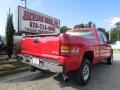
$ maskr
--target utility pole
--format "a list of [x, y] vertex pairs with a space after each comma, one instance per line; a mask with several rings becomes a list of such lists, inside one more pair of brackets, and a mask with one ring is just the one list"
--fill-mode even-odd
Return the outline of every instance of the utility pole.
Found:
[[[27, 8], [27, 0], [22, 0], [20, 1], [24, 1], [25, 4], [25, 8]], [[25, 36], [27, 34], [23, 33], [22, 32], [22, 36]]]
[[25, 8], [27, 8], [27, 0], [20, 0], [23, 1], [25, 2]]

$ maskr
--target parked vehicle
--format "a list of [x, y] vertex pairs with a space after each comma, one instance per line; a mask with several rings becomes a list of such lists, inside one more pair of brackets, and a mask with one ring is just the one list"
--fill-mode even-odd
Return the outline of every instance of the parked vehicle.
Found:
[[[22, 39], [21, 44], [21, 54], [18, 54], [18, 59], [27, 64], [31, 65], [33, 68], [33, 70], [37, 69], [42, 70], [49, 70], [53, 72], [55, 72], [62, 73], [64, 80], [67, 81], [68, 79], [67, 74], [72, 71], [76, 71], [78, 72], [77, 79], [80, 85], [86, 85], [88, 82], [90, 78], [91, 74], [91, 65], [100, 62], [104, 60], [106, 60], [108, 65], [111, 65], [113, 60], [113, 51], [110, 45], [108, 43], [107, 45], [107, 40], [104, 34], [96, 29], [97, 28], [80, 28], [78, 29], [69, 30], [65, 33], [63, 33], [59, 35], [54, 36], [50, 35], [46, 36], [44, 35], [26, 36]], [[98, 73], [100, 73], [99, 70]]]
[[112, 49], [115, 50], [120, 50], [120, 41], [115, 41], [115, 42], [111, 44]]

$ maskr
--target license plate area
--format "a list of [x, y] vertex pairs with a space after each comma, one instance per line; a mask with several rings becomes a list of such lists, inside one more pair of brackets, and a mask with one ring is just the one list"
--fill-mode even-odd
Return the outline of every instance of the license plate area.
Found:
[[36, 65], [42, 68], [45, 68], [44, 63], [45, 62], [41, 59], [33, 57], [31, 63], [32, 61], [32, 64]]
[[32, 61], [32, 63], [36, 65], [40, 65], [40, 61], [39, 58], [34, 58], [33, 56]]
[[31, 56], [25, 55], [23, 61], [31, 65], [32, 65], [42, 68], [46, 68], [45, 62], [43, 58], [39, 58]]

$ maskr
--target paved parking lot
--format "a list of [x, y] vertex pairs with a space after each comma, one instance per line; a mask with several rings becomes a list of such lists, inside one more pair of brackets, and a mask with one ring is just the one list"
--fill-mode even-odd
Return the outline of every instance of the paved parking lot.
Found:
[[114, 57], [114, 61], [113, 65], [109, 66], [104, 63], [105, 62], [98, 64], [94, 65], [92, 71], [92, 75], [90, 81], [88, 85], [84, 87], [80, 87], [76, 82], [76, 76], [74, 75], [70, 75], [71, 78], [69, 82], [65, 83], [60, 76], [55, 76], [55, 74], [53, 73], [42, 73], [42, 74], [39, 72], [29, 72], [29, 71], [16, 74], [0, 78], [0, 90], [120, 90], [120, 52], [115, 52]]

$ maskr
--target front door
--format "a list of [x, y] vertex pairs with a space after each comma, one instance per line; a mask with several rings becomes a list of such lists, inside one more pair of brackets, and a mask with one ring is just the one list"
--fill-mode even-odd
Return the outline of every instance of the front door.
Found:
[[99, 48], [99, 53], [100, 57], [99, 60], [103, 60], [106, 56], [107, 48], [108, 47], [106, 42], [108, 41], [105, 42], [104, 38], [102, 34], [102, 32], [98, 31], [98, 38], [100, 43], [98, 44], [100, 45]]

